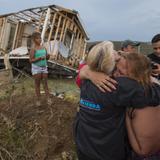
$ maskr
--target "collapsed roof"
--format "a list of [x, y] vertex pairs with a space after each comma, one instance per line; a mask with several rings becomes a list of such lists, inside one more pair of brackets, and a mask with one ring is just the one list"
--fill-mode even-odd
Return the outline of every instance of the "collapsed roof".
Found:
[[7, 17], [8, 17], [10, 21], [14, 22], [18, 22], [19, 21], [33, 24], [33, 25], [37, 26], [42, 25], [38, 22], [42, 20], [44, 14], [46, 14], [48, 8], [52, 9], [51, 10], [51, 13], [57, 12], [57, 11], [63, 16], [67, 16], [71, 18], [74, 23], [76, 23], [83, 32], [87, 40], [89, 40], [89, 38], [88, 34], [85, 29], [84, 25], [80, 17], [78, 12], [76, 10], [72, 10], [68, 9], [55, 5], [47, 5], [49, 6], [45, 6], [33, 8], [27, 9], [20, 11], [12, 13], [4, 14], [5, 15], [0, 15], [0, 18]]

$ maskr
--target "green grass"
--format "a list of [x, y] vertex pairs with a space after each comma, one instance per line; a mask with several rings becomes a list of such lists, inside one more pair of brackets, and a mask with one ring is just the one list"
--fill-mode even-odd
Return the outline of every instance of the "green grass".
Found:
[[[25, 78], [20, 78], [22, 79], [18, 79], [17, 81], [10, 84], [4, 86], [0, 86], [0, 100], [6, 99], [12, 95], [21, 95], [30, 94], [34, 94], [35, 90], [34, 89], [34, 81], [33, 79]], [[74, 79], [48, 79], [48, 84], [51, 95], [52, 94], [56, 92], [56, 93], [60, 93], [64, 92], [65, 94], [68, 98], [66, 99], [70, 99], [74, 101], [78, 101], [79, 99], [79, 94], [80, 92], [78, 87], [76, 86], [75, 81]], [[41, 84], [41, 91], [43, 91], [43, 88]]]

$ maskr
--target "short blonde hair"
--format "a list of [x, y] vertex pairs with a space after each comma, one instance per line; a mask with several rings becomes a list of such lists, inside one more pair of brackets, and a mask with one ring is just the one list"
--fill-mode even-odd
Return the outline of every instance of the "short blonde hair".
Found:
[[87, 63], [91, 69], [92, 70], [106, 73], [107, 74], [111, 74], [115, 66], [115, 65], [114, 48], [113, 43], [109, 41], [106, 41], [102, 42], [93, 47], [89, 53], [87, 60]]

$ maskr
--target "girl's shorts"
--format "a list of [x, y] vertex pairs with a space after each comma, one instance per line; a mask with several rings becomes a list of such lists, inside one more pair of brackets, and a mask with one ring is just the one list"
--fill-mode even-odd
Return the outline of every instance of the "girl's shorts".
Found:
[[42, 73], [47, 74], [48, 74], [48, 70], [47, 66], [41, 67], [42, 66], [37, 66], [33, 64], [32, 65], [32, 75], [40, 74], [44, 74]]

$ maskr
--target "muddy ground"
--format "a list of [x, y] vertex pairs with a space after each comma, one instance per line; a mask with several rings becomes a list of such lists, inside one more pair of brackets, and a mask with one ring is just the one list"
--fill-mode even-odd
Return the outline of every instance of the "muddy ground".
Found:
[[[52, 95], [52, 105], [48, 106], [45, 99], [45, 96], [42, 96], [40, 108], [35, 105], [35, 101], [34, 92], [27, 89], [31, 87], [33, 90], [33, 86], [27, 86], [28, 82], [23, 83], [13, 84], [8, 86], [6, 85], [0, 86], [1, 91], [0, 104], [0, 159], [3, 160], [75, 160], [76, 158], [74, 141], [73, 140], [73, 121], [78, 105], [77, 100], [75, 100], [75, 96], [70, 94], [71, 90], [70, 88], [69, 92], [67, 97], [62, 99], [56, 97]], [[64, 86], [67, 86], [68, 82], [65, 81]], [[69, 82], [70, 85], [74, 82]], [[64, 89], [61, 88], [61, 90], [66, 90]], [[58, 86], [58, 82], [56, 85]]]

